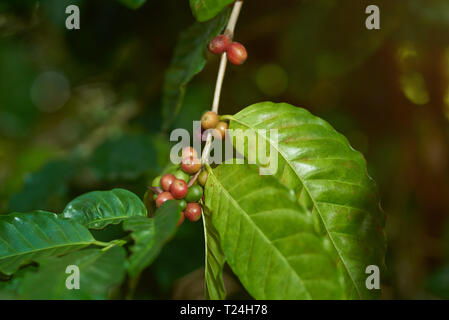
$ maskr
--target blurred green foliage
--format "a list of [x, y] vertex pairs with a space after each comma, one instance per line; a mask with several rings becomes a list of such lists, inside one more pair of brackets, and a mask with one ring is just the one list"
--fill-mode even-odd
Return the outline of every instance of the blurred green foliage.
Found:
[[[167, 129], [181, 127], [191, 130], [192, 124], [211, 105], [219, 59], [202, 50], [191, 52], [189, 39], [206, 44], [211, 35], [203, 29], [218, 20], [197, 23], [191, 9], [201, 21], [211, 19], [216, 13], [200, 12], [195, 4], [202, 1], [109, 1], [14, 0], [0, 2], [0, 213], [39, 209], [60, 212], [68, 201], [85, 192], [119, 187], [133, 191], [143, 198], [147, 184], [167, 166], [170, 144]], [[383, 298], [448, 298], [447, 265], [448, 230], [443, 227], [449, 220], [449, 128], [449, 18], [446, 0], [363, 1], [343, 0], [283, 0], [266, 2], [246, 0], [237, 26], [235, 39], [245, 45], [249, 53], [249, 60], [241, 67], [228, 66], [220, 107], [220, 114], [232, 114], [253, 103], [266, 100], [281, 101], [304, 107], [328, 121], [351, 141], [352, 145], [366, 156], [371, 174], [378, 183], [387, 220], [389, 247], [387, 257], [388, 274], [383, 275]], [[195, 298], [203, 283], [195, 278], [196, 272], [204, 263], [202, 225], [186, 223], [149, 269], [144, 271], [135, 298]], [[69, 84], [67, 102], [54, 108], [62, 92], [40, 92], [38, 104], [31, 88], [47, 88], [39, 76], [51, 72]], [[65, 6], [76, 3], [81, 9], [81, 30], [65, 30]], [[381, 14], [381, 30], [366, 30], [365, 25], [365, 7], [370, 4], [378, 4]], [[188, 73], [177, 73], [176, 61], [192, 66]], [[169, 102], [163, 88], [174, 91], [174, 102]], [[113, 227], [102, 231], [104, 239], [117, 232]], [[179, 39], [187, 42], [182, 50], [175, 45]], [[239, 286], [235, 296], [245, 295]], [[188, 283], [189, 290], [182, 289]]]

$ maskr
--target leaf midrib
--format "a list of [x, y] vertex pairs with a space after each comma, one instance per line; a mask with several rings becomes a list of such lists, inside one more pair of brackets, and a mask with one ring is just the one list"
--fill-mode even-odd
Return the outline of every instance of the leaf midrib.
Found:
[[346, 271], [354, 285], [359, 296], [362, 297], [358, 287], [352, 275], [349, 271], [349, 269], [345, 262], [339, 249], [336, 245], [334, 240], [323, 217], [321, 212], [314, 198], [311, 194], [303, 180], [292, 166], [283, 152], [271, 142], [271, 140], [266, 138], [265, 136], [261, 135], [257, 132], [257, 129], [237, 119], [233, 116], [229, 116], [228, 120], [229, 119], [238, 123], [246, 127], [255, 131], [257, 135], [261, 137], [266, 141], [270, 143], [270, 146], [273, 146], [283, 158], [288, 165], [299, 179], [305, 191], [306, 191], [310, 198], [319, 215], [321, 220], [332, 243], [332, 244], [344, 266]]
[[220, 181], [218, 180], [213, 171], [210, 171], [214, 180], [215, 181], [220, 185], [222, 190], [225, 194], [239, 211], [243, 212], [243, 216], [245, 217], [246, 216], [249, 221], [253, 226], [262, 236], [266, 241], [281, 257], [287, 265], [293, 272], [293, 273], [297, 278], [303, 286], [306, 293], [307, 293], [308, 299], [312, 299], [310, 293], [304, 283], [304, 282], [291, 265], [283, 254], [265, 235], [258, 227], [251, 218], [249, 214], [246, 214], [246, 210], [245, 212], [236, 201], [229, 193]]

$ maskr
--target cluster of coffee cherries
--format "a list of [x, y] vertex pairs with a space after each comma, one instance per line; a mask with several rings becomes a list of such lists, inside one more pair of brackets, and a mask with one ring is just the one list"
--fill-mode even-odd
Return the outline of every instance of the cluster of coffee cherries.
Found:
[[207, 171], [200, 171], [202, 166], [196, 150], [189, 146], [182, 150], [182, 159], [180, 167], [176, 172], [162, 175], [155, 178], [152, 183], [152, 188], [161, 191], [153, 196], [158, 209], [166, 200], [177, 200], [182, 213], [178, 225], [179, 226], [184, 222], [185, 218], [193, 222], [197, 221], [201, 218], [202, 210], [199, 202], [203, 197], [203, 188], [207, 180]]
[[228, 123], [223, 121], [219, 121], [219, 117], [218, 116], [215, 112], [211, 111], [206, 111], [203, 115], [201, 119], [201, 126], [203, 130], [211, 130], [212, 132], [212, 136], [216, 139], [224, 140], [226, 135], [226, 132], [228, 128]]
[[227, 53], [227, 57], [230, 62], [235, 65], [239, 65], [243, 64], [246, 60], [248, 55], [245, 47], [240, 43], [236, 42], [232, 42], [230, 38], [226, 34], [221, 34], [216, 37], [210, 41], [208, 48], [211, 53], [216, 54], [221, 54], [225, 52]]

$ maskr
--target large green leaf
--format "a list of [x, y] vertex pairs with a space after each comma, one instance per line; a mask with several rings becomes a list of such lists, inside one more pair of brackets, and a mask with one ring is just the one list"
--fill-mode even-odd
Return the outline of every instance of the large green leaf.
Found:
[[14, 213], [0, 216], [0, 271], [6, 274], [12, 274], [22, 265], [34, 261], [38, 261], [44, 257], [53, 256], [64, 254], [84, 247], [93, 244], [95, 240], [86, 228], [76, 222], [60, 217], [53, 213], [41, 211], [37, 211], [29, 213]]
[[190, 82], [195, 75], [202, 71], [206, 63], [206, 58], [205, 53], [208, 42], [221, 32], [225, 26], [227, 22], [230, 10], [226, 10], [215, 18], [207, 22], [203, 23], [198, 22], [182, 32], [178, 40], [170, 66], [165, 76], [163, 92], [163, 103], [164, 129], [168, 128], [178, 113], [181, 108], [187, 84]]
[[[126, 269], [126, 251], [121, 247], [114, 247], [105, 251], [98, 249], [87, 249], [72, 253], [59, 258], [53, 257], [44, 260], [41, 265], [39, 271], [35, 273], [29, 273], [22, 279], [19, 293], [21, 298], [30, 299], [107, 299], [111, 288], [121, 283], [124, 278]], [[66, 286], [66, 280], [72, 273], [66, 273], [66, 268], [72, 265], [79, 267], [79, 289], [73, 289], [69, 290]]]
[[203, 219], [205, 242], [205, 282], [206, 298], [214, 300], [222, 300], [226, 298], [226, 292], [223, 281], [223, 269], [225, 261], [225, 257], [222, 251], [218, 232], [217, 231], [212, 223], [210, 213], [208, 209], [204, 207], [203, 214]]
[[64, 217], [74, 220], [87, 227], [95, 229], [101, 229], [110, 224], [116, 224], [135, 216], [147, 216], [147, 211], [145, 206], [138, 196], [131, 192], [123, 189], [115, 189], [108, 191], [95, 191], [87, 193], [76, 198], [67, 205], [63, 212]]
[[190, 6], [193, 14], [197, 20], [202, 22], [210, 19], [214, 17], [228, 5], [236, 0], [190, 0]]
[[260, 176], [256, 165], [234, 164], [227, 164], [210, 171], [206, 187], [206, 206], [210, 209], [212, 222], [218, 232], [222, 249], [231, 268], [251, 295], [257, 299], [337, 299], [345, 297], [341, 277], [341, 269], [336, 266], [336, 255], [331, 249], [328, 240], [318, 234], [314, 228], [314, 220], [312, 215], [299, 205], [294, 193], [271, 176]]
[[[309, 210], [318, 221], [316, 225], [337, 255], [337, 265], [343, 272], [347, 298], [374, 298], [380, 290], [367, 290], [365, 286], [366, 275], [365, 271], [368, 264], [383, 267], [386, 244], [383, 230], [385, 218], [380, 206], [374, 181], [368, 175], [365, 161], [362, 155], [351, 147], [346, 138], [334, 130], [326, 121], [314, 116], [307, 111], [287, 104], [279, 104], [266, 102], [253, 105], [230, 117], [230, 129], [252, 130], [263, 141], [273, 148], [278, 157], [276, 179], [289, 188], [293, 190], [300, 203]], [[274, 141], [274, 136], [257, 129], [278, 129], [278, 142]], [[248, 144], [242, 147], [236, 146], [240, 152], [248, 156]], [[257, 153], [252, 149], [253, 155], [257, 156], [258, 165], [262, 165]]]
[[180, 216], [180, 210], [177, 201], [166, 201], [156, 212], [154, 218], [138, 217], [134, 217], [128, 220], [124, 224], [124, 229], [132, 231], [131, 235], [135, 242], [131, 248], [132, 254], [129, 259], [129, 273], [133, 276], [138, 274], [153, 262], [166, 242], [173, 236], [177, 228], [176, 226]]

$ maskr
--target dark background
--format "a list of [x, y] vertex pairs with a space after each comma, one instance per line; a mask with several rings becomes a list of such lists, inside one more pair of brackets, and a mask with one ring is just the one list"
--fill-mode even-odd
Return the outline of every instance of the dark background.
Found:
[[[249, 53], [249, 60], [241, 67], [228, 66], [220, 106], [220, 114], [232, 114], [251, 104], [266, 100], [287, 102], [305, 108], [328, 121], [348, 138], [353, 146], [366, 156], [371, 176], [377, 181], [387, 219], [388, 246], [386, 274], [382, 274], [383, 299], [449, 298], [449, 168], [448, 164], [449, 76], [449, 2], [445, 0], [362, 1], [358, 0], [288, 0], [266, 1], [246, 0], [237, 26], [235, 40], [245, 44]], [[161, 171], [169, 160], [168, 130], [163, 131], [162, 89], [164, 79], [179, 33], [194, 22], [187, 0], [148, 1], [140, 10], [131, 10], [113, 0], [79, 1], [53, 0], [31, 1], [0, 1], [0, 213], [41, 209], [59, 212], [70, 199], [89, 191], [117, 187], [126, 188], [142, 196], [149, 181]], [[154, 264], [144, 274], [135, 294], [135, 298], [202, 298], [204, 256], [201, 224], [185, 223]], [[172, 128], [191, 128], [191, 121], [199, 119], [203, 111], [211, 105], [219, 58], [209, 55], [206, 67], [188, 86], [181, 112], [172, 120]], [[81, 29], [70, 31], [65, 28], [65, 7], [70, 4], [79, 4], [81, 11]], [[370, 3], [380, 6], [381, 30], [365, 29], [365, 9]], [[228, 273], [225, 279], [232, 297], [246, 297], [237, 281]], [[121, 231], [110, 228], [105, 232], [110, 235]]]

